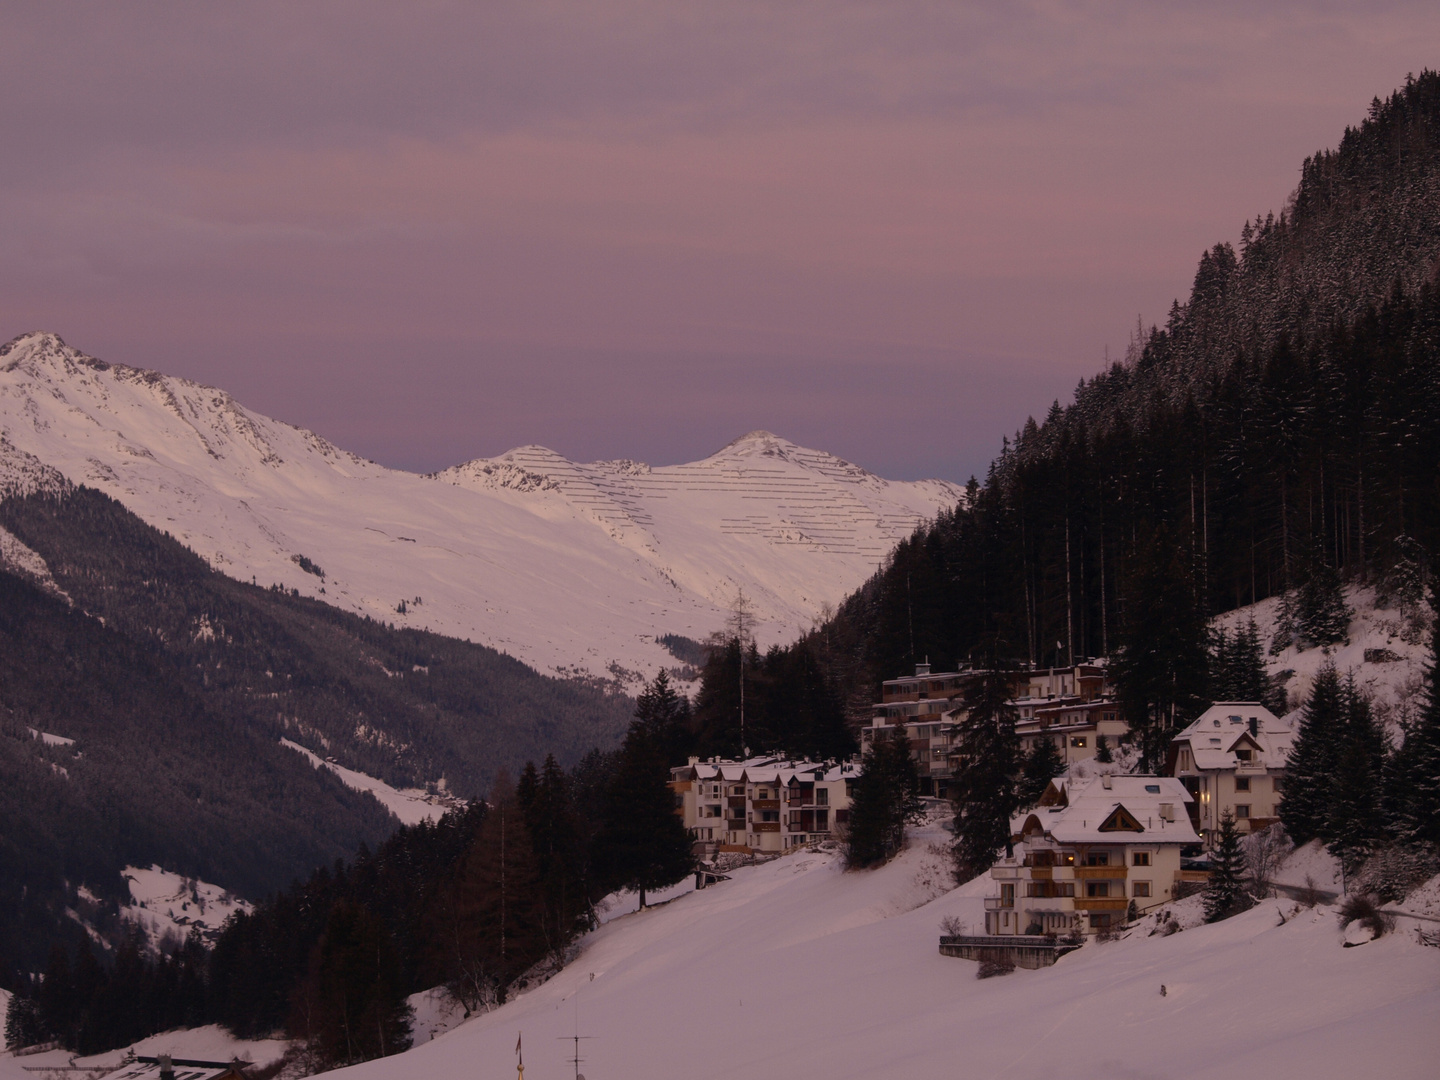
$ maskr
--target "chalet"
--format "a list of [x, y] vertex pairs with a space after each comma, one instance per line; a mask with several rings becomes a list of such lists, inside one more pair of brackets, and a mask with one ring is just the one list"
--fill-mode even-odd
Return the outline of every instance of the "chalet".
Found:
[[985, 899], [985, 933], [989, 936], [1084, 933], [1101, 931], [1124, 922], [1131, 903], [1139, 913], [1170, 900], [1182, 875], [1180, 848], [1200, 842], [1186, 809], [1191, 797], [1179, 780], [1170, 777], [1105, 775], [1086, 780], [1057, 779], [1050, 784], [1036, 809], [1011, 821], [1013, 851], [990, 870], [997, 894]]
[[764, 755], [741, 761], [691, 758], [685, 766], [672, 768], [670, 785], [675, 795], [676, 809], [695, 842], [697, 852], [783, 853], [822, 840], [841, 837], [847, 824], [853, 784], [862, 770], [857, 761], [819, 763]]
[[1257, 702], [1221, 702], [1215, 704], [1173, 738], [1167, 753], [1165, 771], [1183, 784], [1192, 797], [1190, 818], [1208, 848], [1214, 842], [1223, 815], [1228, 809], [1241, 832], [1258, 831], [1277, 821], [1286, 765], [1295, 736], [1294, 721], [1280, 719]]

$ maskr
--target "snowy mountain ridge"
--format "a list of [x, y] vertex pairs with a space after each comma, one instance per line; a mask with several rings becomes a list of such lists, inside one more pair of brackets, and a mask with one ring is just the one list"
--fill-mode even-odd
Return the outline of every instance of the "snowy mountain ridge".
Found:
[[357, 613], [488, 644], [548, 673], [633, 683], [675, 660], [655, 640], [668, 633], [701, 638], [722, 626], [739, 592], [750, 602], [761, 646], [791, 638], [863, 582], [900, 539], [963, 496], [963, 488], [945, 481], [890, 482], [827, 453], [804, 448], [765, 432], [751, 432], [697, 463], [656, 467], [628, 460], [579, 464], [543, 447], [527, 446], [423, 476], [379, 466], [310, 432], [250, 411], [221, 389], [89, 357], [52, 334], [34, 332], [0, 347], [0, 493], [51, 488], [64, 481], [102, 489], [154, 527], [168, 531], [230, 576], [295, 589]]

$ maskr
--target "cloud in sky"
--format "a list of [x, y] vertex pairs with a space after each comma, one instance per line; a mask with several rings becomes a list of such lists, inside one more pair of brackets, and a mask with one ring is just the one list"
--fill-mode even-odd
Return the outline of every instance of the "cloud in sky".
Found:
[[1282, 206], [1305, 155], [1336, 143], [1345, 125], [1438, 54], [1440, 14], [1432, 4], [883, 3], [673, 3], [12, 4], [0, 20], [0, 336], [43, 327], [106, 359], [159, 368], [225, 386], [250, 404], [392, 465], [426, 469], [536, 441], [578, 458], [693, 459], [749, 428], [766, 427], [898, 477], [981, 473], [1001, 438], [1121, 350], [1138, 313], [1156, 321], [1187, 288], [1200, 250], [1236, 235], [1244, 218]]

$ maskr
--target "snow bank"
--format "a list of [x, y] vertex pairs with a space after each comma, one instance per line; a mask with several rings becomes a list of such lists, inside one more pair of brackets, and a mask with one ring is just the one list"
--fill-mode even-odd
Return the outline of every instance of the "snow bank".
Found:
[[950, 915], [978, 929], [988, 884], [982, 879], [912, 907], [938, 832], [919, 836], [899, 860], [874, 872], [844, 873], [835, 853], [807, 853], [733, 871], [730, 881], [609, 922], [587, 938], [579, 959], [549, 981], [403, 1055], [346, 1070], [346, 1076], [422, 1080], [509, 1074], [517, 1033], [524, 1032], [527, 1074], [533, 1078], [570, 1076], [568, 1034], [597, 1036], [581, 1045], [588, 1077], [823, 1077], [829, 1080], [891, 1076], [1109, 1077], [1114, 1076], [1317, 1078], [1383, 1074], [1389, 1078], [1431, 1078], [1440, 1048], [1440, 953], [1398, 933], [1356, 948], [1344, 949], [1333, 908], [1299, 909], [1274, 900], [1220, 924], [1198, 925], [1169, 936], [1134, 934], [1111, 944], [1089, 944], [1051, 968], [980, 981], [972, 962], [938, 956], [939, 920]]

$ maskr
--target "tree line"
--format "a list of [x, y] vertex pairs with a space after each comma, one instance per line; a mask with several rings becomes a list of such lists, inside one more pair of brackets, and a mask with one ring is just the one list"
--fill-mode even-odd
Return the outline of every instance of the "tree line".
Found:
[[558, 968], [576, 938], [596, 924], [598, 902], [618, 889], [645, 892], [675, 883], [693, 868], [689, 841], [668, 786], [671, 744], [688, 709], [663, 674], [641, 696], [622, 748], [612, 752], [593, 751], [567, 772], [551, 754], [538, 766], [528, 762], [515, 783], [501, 773], [486, 796], [433, 821], [401, 828], [373, 851], [363, 846], [351, 862], [338, 860], [229, 921], [208, 953], [194, 937], [173, 955], [151, 958], [133, 937], [107, 965], [84, 941], [73, 951], [57, 944], [42, 978], [21, 981], [6, 1039], [15, 1044], [55, 1039], [78, 1053], [97, 1053], [178, 1024], [220, 1023], [239, 1038], [262, 1038], [280, 1029], [296, 1041], [309, 1072], [397, 1053], [409, 1047], [409, 995], [443, 984], [468, 1013], [502, 1004], [513, 990]]

